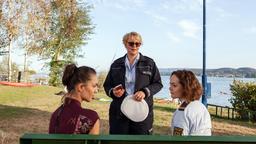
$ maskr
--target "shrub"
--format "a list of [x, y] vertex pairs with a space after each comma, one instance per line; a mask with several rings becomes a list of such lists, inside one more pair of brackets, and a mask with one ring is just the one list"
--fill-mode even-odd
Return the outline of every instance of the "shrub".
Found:
[[245, 120], [249, 120], [253, 122], [256, 122], [256, 83], [250, 82], [245, 82], [234, 80], [232, 84], [230, 85], [230, 89], [233, 96], [234, 97], [231, 97], [230, 101], [233, 107], [235, 108], [239, 115], [241, 119]]

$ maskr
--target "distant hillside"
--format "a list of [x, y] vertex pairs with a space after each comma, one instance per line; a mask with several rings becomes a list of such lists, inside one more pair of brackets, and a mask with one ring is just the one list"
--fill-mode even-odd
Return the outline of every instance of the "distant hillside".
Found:
[[[222, 77], [237, 77], [252, 78], [256, 78], [256, 69], [247, 67], [242, 67], [240, 68], [236, 68], [238, 69], [232, 68], [227, 68], [211, 69], [207, 69], [206, 72], [207, 76]], [[172, 71], [180, 69], [185, 69], [193, 71], [196, 75], [201, 76], [202, 74], [202, 69], [188, 68], [160, 68], [159, 70], [161, 75], [170, 75]]]

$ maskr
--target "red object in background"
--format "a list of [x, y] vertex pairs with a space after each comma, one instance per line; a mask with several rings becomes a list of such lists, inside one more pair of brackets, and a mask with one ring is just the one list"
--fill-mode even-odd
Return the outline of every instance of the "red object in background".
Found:
[[0, 81], [0, 84], [3, 85], [11, 86], [22, 87], [29, 87], [36, 86], [36, 84], [28, 83], [24, 83], [10, 82], [4, 81]]

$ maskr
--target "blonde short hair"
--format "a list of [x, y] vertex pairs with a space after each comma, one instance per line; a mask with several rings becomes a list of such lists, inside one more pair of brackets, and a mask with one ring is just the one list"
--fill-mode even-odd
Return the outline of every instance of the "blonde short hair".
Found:
[[140, 34], [136, 32], [128, 32], [130, 33], [126, 33], [123, 37], [123, 44], [125, 45], [130, 37], [134, 36], [135, 37], [139, 38], [141, 44], [142, 42], [142, 38]]

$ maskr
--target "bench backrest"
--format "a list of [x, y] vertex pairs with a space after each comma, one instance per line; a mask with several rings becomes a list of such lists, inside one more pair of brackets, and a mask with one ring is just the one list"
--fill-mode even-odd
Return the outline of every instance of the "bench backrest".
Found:
[[169, 144], [173, 143], [174, 144], [193, 144], [197, 143], [202, 144], [232, 144], [236, 143], [239, 144], [244, 144], [248, 143], [249, 144], [256, 143], [256, 136], [178, 136], [156, 135], [78, 135], [58, 134], [24, 134], [20, 139], [20, 144]]

